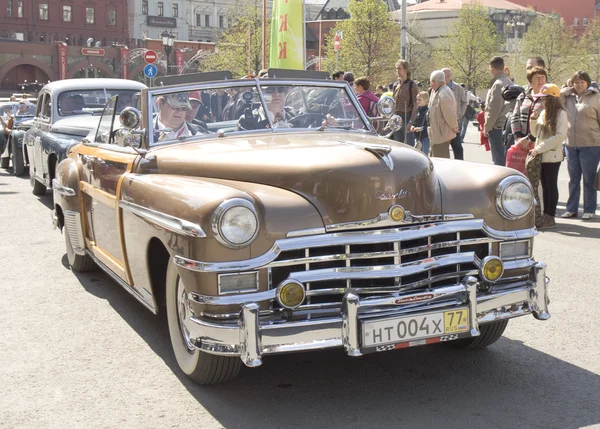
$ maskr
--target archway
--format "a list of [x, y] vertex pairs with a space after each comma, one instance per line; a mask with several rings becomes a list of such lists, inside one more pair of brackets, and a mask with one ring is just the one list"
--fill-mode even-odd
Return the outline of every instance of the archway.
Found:
[[67, 78], [74, 78], [76, 74], [80, 73], [81, 70], [90, 69], [97, 69], [99, 74], [97, 75], [101, 78], [100, 73], [104, 73], [103, 77], [107, 77], [112, 78], [116, 77], [114, 70], [106, 64], [100, 61], [88, 60], [83, 60], [70, 67], [67, 74]]
[[17, 89], [19, 84], [26, 82], [30, 83], [34, 82], [45, 83], [54, 80], [54, 75], [49, 67], [39, 61], [26, 58], [19, 58], [5, 64], [0, 70], [0, 86], [4, 89]]

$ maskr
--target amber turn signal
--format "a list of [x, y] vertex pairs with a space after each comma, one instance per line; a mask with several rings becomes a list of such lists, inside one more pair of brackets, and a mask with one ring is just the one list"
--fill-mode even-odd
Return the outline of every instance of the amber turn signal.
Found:
[[483, 261], [481, 270], [481, 274], [484, 279], [489, 282], [495, 282], [502, 276], [504, 268], [501, 259], [495, 256], [487, 256]]
[[306, 294], [304, 287], [302, 284], [293, 280], [286, 280], [279, 285], [277, 289], [277, 299], [282, 307], [292, 309], [298, 307], [304, 301]]
[[389, 208], [389, 215], [392, 220], [396, 222], [399, 222], [404, 220], [405, 216], [405, 211], [403, 207], [398, 205], [395, 205]]

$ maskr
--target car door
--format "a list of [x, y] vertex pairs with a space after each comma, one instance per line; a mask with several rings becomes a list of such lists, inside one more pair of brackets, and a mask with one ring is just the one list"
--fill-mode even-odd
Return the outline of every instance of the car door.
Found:
[[87, 248], [91, 251], [98, 261], [124, 281], [131, 286], [133, 286], [127, 260], [122, 229], [122, 215], [119, 205], [121, 184], [125, 176], [129, 173], [138, 154], [135, 150], [129, 147], [123, 147], [115, 145], [112, 138], [117, 96], [111, 98], [105, 107], [95, 136], [93, 141], [86, 140], [76, 151], [81, 164], [80, 188], [83, 192], [84, 232]]
[[31, 130], [26, 135], [25, 144], [26, 142], [30, 168], [30, 176], [37, 177], [40, 182], [44, 182], [44, 172], [42, 152], [42, 139], [45, 133], [49, 132], [51, 121], [51, 109], [50, 105], [51, 95], [48, 91], [43, 91], [38, 98], [36, 114]]

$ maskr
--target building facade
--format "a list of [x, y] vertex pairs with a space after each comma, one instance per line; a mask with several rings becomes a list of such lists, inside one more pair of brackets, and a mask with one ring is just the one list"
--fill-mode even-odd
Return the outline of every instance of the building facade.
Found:
[[[458, 20], [460, 11], [465, 3], [469, 4], [470, 0], [431, 0], [413, 5], [407, 8], [407, 19], [418, 24], [425, 40], [434, 46], [438, 39], [447, 35], [450, 26]], [[504, 0], [481, 0], [479, 3], [488, 10], [489, 15], [496, 28], [496, 32], [506, 43], [503, 50], [507, 52], [517, 51], [522, 38], [530, 24], [534, 21], [538, 13], [533, 10], [510, 1]], [[401, 17], [401, 9], [392, 13], [395, 20], [400, 21]]]
[[600, 0], [578, 0], [574, 1], [560, 0], [510, 0], [516, 3], [525, 6], [530, 7], [539, 12], [547, 14], [557, 13], [563, 18], [565, 23], [573, 28], [576, 33], [580, 36], [584, 34], [587, 27], [596, 17], [598, 13], [597, 8], [600, 4]]
[[147, 38], [158, 39], [163, 31], [167, 30], [175, 34], [177, 40], [188, 40], [189, 36], [189, 0], [165, 0], [161, 1], [149, 0], [129, 0], [127, 3], [128, 13], [129, 33], [130, 39], [142, 40]]
[[71, 45], [86, 45], [90, 38], [94, 45], [107, 46], [126, 43], [128, 38], [128, 22], [125, 2], [110, 0], [106, 1], [102, 0], [93, 1], [77, 0], [0, 0], [0, 39], [45, 43], [61, 41]]

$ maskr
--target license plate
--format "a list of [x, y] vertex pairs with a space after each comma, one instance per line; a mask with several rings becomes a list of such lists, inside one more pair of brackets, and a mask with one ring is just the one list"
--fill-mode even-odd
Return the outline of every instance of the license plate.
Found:
[[460, 308], [446, 311], [400, 317], [400, 318], [377, 320], [364, 322], [362, 326], [363, 338], [362, 347], [366, 348], [371, 347], [417, 340], [434, 337], [439, 337], [467, 332], [469, 329], [469, 308]]

